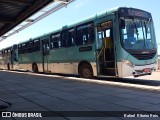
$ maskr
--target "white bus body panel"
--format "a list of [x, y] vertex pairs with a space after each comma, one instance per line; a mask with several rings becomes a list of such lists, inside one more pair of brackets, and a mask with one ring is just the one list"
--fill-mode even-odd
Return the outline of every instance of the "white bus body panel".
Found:
[[[54, 73], [59, 73], [70, 74], [74, 74], [78, 75], [78, 64], [80, 63], [50, 63], [51, 68], [51, 72]], [[94, 62], [90, 63], [92, 67], [93, 71], [93, 75], [96, 76], [97, 76], [97, 74], [96, 63], [92, 63]]]
[[[139, 73], [136, 71], [143, 71], [143, 69], [148, 68], [152, 69], [152, 70], [156, 69], [156, 63], [155, 63], [148, 65], [140, 66], [136, 66], [132, 67], [123, 62], [119, 62], [117, 63], [118, 67], [118, 71], [119, 77], [124, 77], [138, 75], [142, 75], [146, 73]], [[133, 74], [134, 73], [136, 74]]]
[[[49, 68], [49, 72], [54, 73], [70, 74], [74, 74], [78, 75], [78, 63], [50, 63], [48, 64]], [[32, 71], [32, 64], [19, 64], [19, 69], [27, 70]], [[97, 76], [97, 71], [96, 64], [97, 63], [94, 62], [90, 63], [92, 67], [93, 71], [93, 75], [96, 76]], [[43, 68], [42, 64], [37, 64], [39, 73], [40, 72], [43, 72]], [[47, 64], [46, 62], [45, 64]]]

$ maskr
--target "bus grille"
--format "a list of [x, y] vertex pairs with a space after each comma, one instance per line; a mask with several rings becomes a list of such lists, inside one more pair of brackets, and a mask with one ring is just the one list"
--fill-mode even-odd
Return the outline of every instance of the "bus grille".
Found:
[[152, 53], [148, 54], [132, 54], [133, 56], [139, 60], [148, 60], [153, 58], [156, 54], [157, 53]]

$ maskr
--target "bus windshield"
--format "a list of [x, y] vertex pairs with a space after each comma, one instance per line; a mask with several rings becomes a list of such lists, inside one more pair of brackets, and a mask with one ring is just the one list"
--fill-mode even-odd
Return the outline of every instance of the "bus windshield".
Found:
[[129, 16], [131, 17], [123, 18], [125, 22], [125, 28], [123, 29], [121, 29], [122, 39], [121, 37], [122, 42], [121, 40], [122, 45], [125, 49], [138, 50], [146, 50], [155, 49], [156, 47], [156, 43], [154, 33], [153, 23], [151, 19], [146, 19], [136, 18]]

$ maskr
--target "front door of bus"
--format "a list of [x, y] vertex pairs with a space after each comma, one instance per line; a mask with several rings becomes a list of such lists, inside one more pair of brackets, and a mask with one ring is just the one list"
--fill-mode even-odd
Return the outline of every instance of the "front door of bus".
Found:
[[99, 71], [98, 71], [100, 75], [115, 76], [116, 74], [115, 57], [114, 43], [113, 26], [113, 20], [106, 20], [108, 21], [103, 21], [98, 23], [97, 26], [97, 42], [98, 40], [97, 45], [97, 58]]
[[50, 50], [49, 45], [49, 39], [48, 38], [43, 40], [42, 41], [42, 46], [43, 50], [41, 51], [43, 51], [42, 56], [42, 61], [43, 71], [45, 72], [49, 72], [50, 71], [49, 62], [50, 61], [49, 58], [50, 57], [49, 52], [49, 48]]

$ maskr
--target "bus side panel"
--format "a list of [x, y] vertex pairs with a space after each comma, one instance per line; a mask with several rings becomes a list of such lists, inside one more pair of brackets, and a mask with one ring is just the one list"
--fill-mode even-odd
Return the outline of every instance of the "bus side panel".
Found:
[[[94, 50], [95, 52], [95, 47], [94, 42], [93, 44], [85, 46], [80, 46], [65, 48], [61, 48], [53, 50], [50, 51], [50, 60], [51, 72], [56, 73], [74, 74], [78, 74], [78, 66], [81, 61], [86, 61], [90, 63], [92, 67], [94, 75], [95, 76], [97, 76], [96, 61], [95, 63], [96, 59], [96, 56]], [[81, 50], [84, 49], [86, 50], [87, 47], [90, 47], [93, 48], [87, 51], [85, 51]]]
[[32, 71], [32, 67], [33, 63], [37, 64], [38, 68], [38, 71], [39, 69], [41, 73], [42, 69], [42, 56], [40, 50], [39, 52], [29, 53], [19, 54], [19, 69], [22, 69]]
[[[69, 74], [73, 74], [78, 75], [78, 68], [77, 70], [79, 63], [50, 63], [51, 68], [51, 72], [54, 73], [60, 73]], [[90, 63], [92, 67], [93, 71], [93, 75], [96, 76], [97, 76], [97, 73], [96, 64], [97, 63], [94, 62]]]

